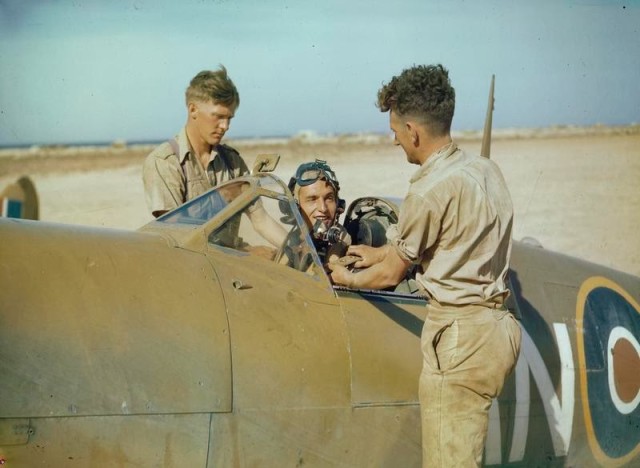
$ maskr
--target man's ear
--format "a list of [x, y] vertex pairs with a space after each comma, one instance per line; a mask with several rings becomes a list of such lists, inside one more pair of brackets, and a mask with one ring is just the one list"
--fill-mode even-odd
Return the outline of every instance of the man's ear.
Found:
[[198, 111], [198, 109], [197, 104], [193, 102], [189, 102], [188, 105], [188, 112], [189, 118], [193, 119], [195, 118]]
[[413, 122], [412, 121], [408, 121], [405, 123], [407, 131], [411, 138], [412, 144], [417, 147], [419, 144], [420, 140], [420, 136], [417, 125]]

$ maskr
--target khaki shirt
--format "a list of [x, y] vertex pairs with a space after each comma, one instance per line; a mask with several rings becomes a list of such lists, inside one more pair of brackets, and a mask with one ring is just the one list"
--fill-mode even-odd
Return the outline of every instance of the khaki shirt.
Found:
[[508, 295], [505, 279], [511, 252], [511, 236], [513, 213], [511, 198], [504, 179], [497, 165], [488, 159], [477, 156], [469, 156], [452, 143], [429, 157], [411, 179], [408, 193], [401, 206], [398, 223], [387, 230], [387, 238], [401, 257], [419, 266], [416, 280], [432, 299], [442, 304], [459, 305], [478, 304], [494, 307], [501, 306]]
[[169, 211], [202, 194], [221, 183], [249, 173], [247, 165], [236, 150], [226, 145], [221, 144], [216, 146], [212, 152], [208, 165], [204, 169], [190, 146], [184, 127], [175, 138], [180, 152], [177, 156], [168, 142], [163, 143], [154, 149], [146, 158], [143, 168], [143, 180], [147, 205], [152, 213], [159, 211]]

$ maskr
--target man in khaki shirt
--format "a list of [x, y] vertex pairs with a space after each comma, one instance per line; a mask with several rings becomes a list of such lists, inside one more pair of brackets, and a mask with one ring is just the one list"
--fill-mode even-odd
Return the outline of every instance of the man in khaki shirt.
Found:
[[[146, 158], [143, 168], [143, 180], [147, 204], [153, 216], [157, 217], [208, 191], [221, 183], [250, 173], [246, 164], [237, 151], [221, 142], [239, 105], [240, 100], [238, 91], [229, 77], [225, 68], [221, 66], [219, 70], [213, 71], [206, 70], [199, 73], [192, 79], [186, 91], [186, 102], [188, 114], [186, 125], [175, 138], [156, 147]], [[284, 229], [268, 215], [260, 203], [256, 203], [248, 213], [251, 221], [258, 232], [274, 246], [279, 247], [286, 236]]]
[[157, 217], [204, 193], [222, 182], [250, 173], [248, 167], [237, 151], [221, 142], [239, 105], [239, 93], [223, 67], [215, 71], [206, 70], [199, 73], [192, 79], [186, 91], [187, 121], [185, 126], [174, 139], [158, 146], [147, 156], [143, 168], [143, 179], [147, 204], [153, 216]]
[[348, 253], [363, 257], [355, 266], [368, 268], [355, 274], [340, 266], [331, 266], [333, 282], [355, 288], [385, 288], [398, 284], [412, 265], [417, 265], [416, 280], [429, 298], [421, 342], [423, 361], [419, 392], [421, 406], [423, 467], [481, 466], [487, 431], [489, 407], [502, 390], [505, 379], [515, 366], [520, 348], [521, 331], [515, 319], [502, 305], [508, 294], [505, 282], [510, 257], [513, 214], [511, 198], [499, 168], [491, 160], [466, 154], [451, 140], [450, 131], [455, 105], [455, 93], [444, 66], [414, 66], [394, 78], [378, 92], [378, 105], [382, 112], [390, 111], [390, 126], [394, 134], [394, 143], [403, 148], [409, 162], [421, 166], [411, 179], [408, 193], [400, 209], [398, 223], [387, 230], [387, 245], [377, 248], [359, 245], [350, 247]]

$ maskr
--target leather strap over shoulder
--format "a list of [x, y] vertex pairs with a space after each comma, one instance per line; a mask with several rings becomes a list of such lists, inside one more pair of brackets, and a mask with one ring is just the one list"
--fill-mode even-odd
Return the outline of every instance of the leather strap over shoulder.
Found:
[[181, 156], [178, 143], [176, 139], [172, 138], [167, 141], [171, 147], [174, 153], [177, 157], [184, 176], [186, 181], [186, 172], [184, 167], [184, 163], [181, 160]]

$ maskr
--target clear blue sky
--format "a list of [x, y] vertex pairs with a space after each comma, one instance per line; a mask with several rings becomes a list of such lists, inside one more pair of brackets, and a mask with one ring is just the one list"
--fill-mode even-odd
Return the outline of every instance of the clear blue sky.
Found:
[[454, 1], [406, 0], [246, 0], [122, 1], [62, 0], [56, 1], [0, 0], [0, 146], [17, 144], [161, 140], [174, 135], [185, 122], [184, 90], [195, 73], [224, 63], [241, 94], [241, 104], [227, 136], [231, 138], [295, 134], [302, 130], [335, 133], [388, 130], [387, 116], [373, 106], [379, 86], [412, 64], [444, 63], [458, 94], [454, 130], [482, 128], [491, 74], [496, 74], [495, 128], [528, 127], [557, 125], [626, 124], [640, 121], [640, 1], [592, 0], [555, 1], [503, 0]]

